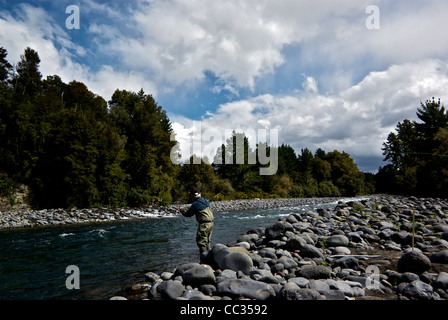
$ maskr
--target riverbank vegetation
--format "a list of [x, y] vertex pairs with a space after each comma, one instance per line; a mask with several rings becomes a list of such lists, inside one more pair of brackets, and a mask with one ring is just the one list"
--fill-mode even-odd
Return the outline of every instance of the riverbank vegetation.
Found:
[[[235, 132], [216, 152], [221, 155], [236, 149], [236, 141], [244, 140], [245, 160], [243, 165], [209, 163], [206, 159], [201, 159], [200, 164], [174, 165], [170, 159], [177, 143], [171, 139], [173, 128], [165, 110], [145, 91], [133, 92], [117, 89], [109, 102], [90, 91], [82, 82], [74, 81], [65, 84], [58, 75], [47, 76], [44, 80], [39, 70], [40, 59], [38, 53], [30, 48], [26, 48], [19, 62], [13, 66], [8, 62], [6, 49], [0, 47], [0, 189], [1, 195], [10, 197], [15, 182], [25, 183], [32, 191], [33, 206], [41, 208], [56, 208], [110, 206], [141, 206], [151, 204], [167, 204], [177, 201], [187, 201], [189, 191], [194, 187], [202, 189], [205, 196], [212, 200], [256, 198], [343, 196], [370, 194], [375, 192], [375, 175], [360, 171], [348, 153], [336, 150], [328, 152], [321, 149], [312, 152], [304, 146], [298, 155], [290, 145], [278, 145], [278, 169], [276, 175], [259, 175], [260, 163], [248, 164], [247, 157], [250, 152], [258, 153], [258, 145], [254, 151], [249, 146], [249, 140], [244, 134]], [[387, 189], [387, 180], [392, 176], [397, 177], [394, 186], [405, 186], [409, 172], [414, 172], [415, 180], [420, 175], [433, 174], [434, 166], [445, 170], [439, 189], [446, 185], [446, 158], [441, 157], [426, 163], [396, 159], [395, 140], [403, 144], [400, 139], [408, 139], [407, 135], [399, 132], [396, 139], [390, 136], [385, 151], [386, 159], [393, 163], [380, 169], [380, 191]], [[443, 120], [440, 124], [445, 130], [435, 132], [416, 126], [412, 137], [425, 133], [425, 140], [418, 140], [419, 144], [432, 149], [422, 150], [438, 154], [446, 154], [448, 134]], [[429, 146], [424, 143], [430, 140], [435, 142]], [[193, 155], [189, 163], [196, 163]], [[226, 155], [235, 159], [235, 153]], [[420, 189], [425, 185], [417, 184]]]

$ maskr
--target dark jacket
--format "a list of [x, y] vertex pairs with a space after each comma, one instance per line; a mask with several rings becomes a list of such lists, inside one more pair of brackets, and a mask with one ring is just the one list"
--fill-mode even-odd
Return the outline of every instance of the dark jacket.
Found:
[[191, 217], [194, 215], [196, 216], [196, 220], [200, 223], [207, 222], [213, 222], [214, 216], [213, 218], [213, 213], [211, 209], [209, 201], [207, 199], [200, 197], [194, 201], [190, 207], [187, 211], [183, 210], [181, 212], [183, 216], [187, 217]]

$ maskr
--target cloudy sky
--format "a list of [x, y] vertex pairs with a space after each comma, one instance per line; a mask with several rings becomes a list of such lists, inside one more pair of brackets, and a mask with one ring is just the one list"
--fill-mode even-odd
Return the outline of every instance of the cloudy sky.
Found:
[[[407, 119], [416, 120], [415, 113], [421, 102], [434, 97], [448, 101], [448, 33], [447, 25], [448, 1], [438, 0], [367, 0], [234, 0], [135, 0], [131, 1], [67, 0], [50, 1], [46, 0], [0, 0], [0, 45], [8, 50], [8, 60], [14, 64], [27, 46], [37, 50], [42, 61], [40, 70], [44, 76], [58, 74], [66, 83], [75, 80], [84, 82], [90, 90], [108, 100], [116, 89], [139, 91], [142, 87], [168, 112], [185, 158], [189, 154], [191, 141], [209, 128], [224, 134], [226, 130], [238, 129], [247, 132], [256, 132], [260, 129], [277, 130], [279, 143], [290, 144], [298, 153], [302, 148], [346, 151], [350, 153], [361, 170], [374, 172], [383, 164], [381, 146], [398, 122]], [[76, 12], [65, 9], [74, 4], [79, 10], [79, 29], [69, 28], [76, 20]], [[211, 144], [208, 139], [201, 145], [209, 150]], [[370, 5], [375, 5], [378, 10], [371, 11]]]

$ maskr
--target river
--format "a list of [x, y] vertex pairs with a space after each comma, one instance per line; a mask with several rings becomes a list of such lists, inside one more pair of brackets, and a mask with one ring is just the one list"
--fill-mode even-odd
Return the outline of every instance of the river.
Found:
[[[107, 299], [126, 287], [144, 280], [144, 273], [150, 271], [154, 272], [173, 271], [176, 266], [189, 262], [198, 262], [199, 256], [195, 241], [196, 225], [194, 218], [185, 218], [181, 216], [151, 218], [65, 226], [57, 226], [26, 229], [4, 230], [0, 231], [0, 300], [21, 299], [29, 300], [58, 299]], [[215, 212], [215, 223], [212, 238], [212, 245], [216, 243], [227, 243], [235, 240], [250, 229], [257, 227], [267, 227], [281, 217], [286, 217], [291, 213], [301, 213], [321, 207], [334, 206], [338, 201], [330, 203], [264, 210], [257, 210], [222, 212]], [[65, 283], [70, 274], [65, 271], [69, 265], [78, 266], [80, 273], [80, 289], [67, 289]]]

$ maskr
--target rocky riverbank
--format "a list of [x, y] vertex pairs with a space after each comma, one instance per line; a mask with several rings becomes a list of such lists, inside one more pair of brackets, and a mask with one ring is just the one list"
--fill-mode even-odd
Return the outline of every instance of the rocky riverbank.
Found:
[[177, 214], [177, 209], [168, 207], [154, 208], [148, 208], [135, 209], [125, 208], [100, 208], [78, 209], [52, 209], [34, 210], [12, 211], [0, 212], [0, 229], [23, 228], [56, 225], [62, 225], [112, 221], [116, 220], [137, 219], [152, 217], [159, 217], [163, 215], [172, 215]]
[[215, 244], [201, 264], [194, 262], [178, 266], [175, 270], [159, 273], [149, 272], [141, 276], [143, 280], [110, 299], [193, 300], [266, 299], [293, 300], [324, 300], [369, 299], [406, 300], [411, 299], [448, 300], [448, 200], [426, 199], [411, 197], [376, 196], [366, 200], [341, 202], [329, 209], [320, 208], [315, 212], [309, 211], [303, 214], [294, 213], [265, 228], [256, 228], [248, 231], [237, 239], [226, 244]]
[[[79, 209], [56, 209], [8, 211], [0, 212], [0, 229], [19, 228], [33, 227], [53, 225], [76, 224], [94, 222], [102, 222], [118, 220], [131, 219], [152, 218], [179, 214], [178, 209], [178, 205], [171, 205], [161, 207], [155, 206], [140, 208], [101, 208]], [[252, 210], [257, 209], [267, 209], [283, 207], [289, 207], [310, 204], [327, 203], [335, 200], [337, 198], [296, 198], [294, 199], [259, 199], [239, 200], [211, 202], [213, 210], [218, 211]]]

